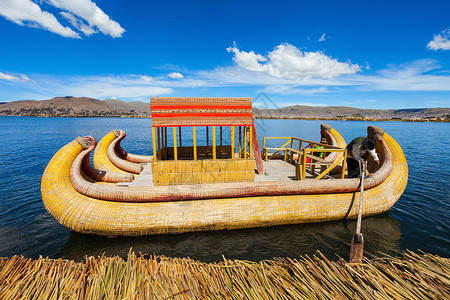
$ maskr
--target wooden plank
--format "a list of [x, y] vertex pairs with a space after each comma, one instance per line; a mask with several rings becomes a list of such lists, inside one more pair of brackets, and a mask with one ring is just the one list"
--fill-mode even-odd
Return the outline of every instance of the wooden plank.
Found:
[[281, 150], [284, 150], [286, 145], [290, 143], [290, 140], [288, 140], [284, 145], [279, 148], [281, 149], [277, 151], [272, 154], [269, 158], [270, 159]]
[[164, 156], [166, 160], [167, 158], [167, 154], [168, 142], [167, 137], [168, 139], [168, 134], [167, 130], [168, 130], [166, 126], [164, 130], [165, 134], [164, 138], [165, 142], [165, 152]]
[[341, 177], [341, 179], [344, 179], [345, 177], [345, 172], [347, 161], [347, 151], [345, 151], [344, 154], [344, 158], [342, 166]]
[[157, 153], [158, 159], [161, 159], [161, 146], [160, 148], [161, 144], [161, 127], [157, 127], [157, 134], [158, 144], [158, 148]]
[[212, 140], [213, 146], [213, 158], [215, 161], [216, 157], [216, 129], [215, 131], [216, 127], [217, 126], [212, 126], [212, 136], [213, 142]]
[[253, 140], [252, 144], [253, 152], [255, 157], [256, 165], [256, 169], [258, 174], [263, 174], [264, 172], [264, 168], [262, 160], [260, 148], [255, 125], [253, 119], [252, 133], [253, 131], [252, 140]]
[[173, 139], [174, 155], [174, 160], [177, 160], [178, 158], [177, 151], [177, 147], [176, 132], [176, 127], [173, 127]]
[[238, 157], [241, 158], [242, 144], [241, 146], [242, 134], [242, 128], [243, 127], [239, 126], [239, 148]]
[[153, 154], [153, 159], [156, 160], [157, 160], [156, 142], [155, 131], [155, 127], [152, 127], [152, 138]]
[[253, 138], [252, 140], [253, 133], [253, 129], [252, 131], [253, 126], [249, 126], [249, 158], [253, 158]]
[[244, 126], [244, 158], [247, 158], [247, 126]]
[[197, 152], [196, 135], [196, 126], [193, 126], [193, 148], [194, 160], [197, 160]]
[[342, 158], [335, 160], [334, 163], [333, 163], [317, 177], [316, 178], [316, 179], [320, 179], [326, 175], [327, 174], [343, 160], [343, 156]]
[[231, 126], [230, 131], [231, 129], [231, 159], [234, 159], [235, 143], [235, 126]]
[[306, 157], [312, 159], [310, 160], [315, 160], [321, 163], [326, 164], [330, 164], [334, 162], [327, 161], [321, 158], [310, 154], [306, 154]]

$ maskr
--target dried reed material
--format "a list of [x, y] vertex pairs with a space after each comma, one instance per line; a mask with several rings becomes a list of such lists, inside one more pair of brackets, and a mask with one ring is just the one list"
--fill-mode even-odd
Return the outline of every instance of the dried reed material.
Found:
[[133, 174], [129, 174], [114, 172], [99, 170], [92, 167], [90, 163], [90, 158], [89, 153], [96, 147], [97, 143], [93, 137], [89, 136], [85, 136], [84, 138], [89, 141], [90, 145], [86, 154], [81, 164], [81, 169], [85, 172], [87, 176], [93, 178], [92, 182], [98, 181], [115, 183], [120, 182], [132, 182], [134, 178]]
[[253, 121], [252, 110], [252, 98], [197, 97], [151, 97], [150, 105], [151, 109], [152, 127], [195, 126], [251, 126]]
[[241, 182], [246, 182], [253, 181], [255, 177], [255, 159], [217, 159], [215, 160], [200, 160], [192, 161], [188, 160], [170, 161], [154, 161], [151, 163], [154, 185], [178, 185], [189, 184], [212, 183]]
[[131, 173], [138, 174], [143, 170], [143, 167], [139, 164], [128, 161], [120, 157], [119, 156], [116, 152], [116, 146], [119, 141], [125, 137], [125, 132], [124, 132], [120, 130], [114, 130], [114, 135], [115, 133], [116, 138], [112, 140], [108, 147], [107, 152], [108, 157], [112, 164], [113, 164], [120, 169]]
[[113, 130], [106, 135], [102, 138], [95, 149], [93, 159], [94, 168], [103, 171], [123, 173], [130, 174], [130, 172], [125, 171], [115, 166], [110, 160], [107, 153], [109, 145], [117, 138]]
[[126, 133], [124, 131], [120, 130], [121, 133], [123, 133], [119, 138], [116, 144], [115, 149], [118, 155], [119, 155], [124, 159], [131, 162], [138, 163], [146, 163], [150, 162], [153, 158], [153, 156], [149, 156], [132, 154], [127, 152], [122, 148], [120, 144], [122, 140], [126, 137]]
[[145, 258], [130, 251], [126, 261], [118, 257], [86, 257], [84, 262], [77, 263], [69, 260], [41, 258], [36, 261], [17, 256], [0, 259], [0, 298], [5, 300], [14, 299], [450, 299], [450, 260], [430, 254], [403, 253], [401, 257], [386, 257], [381, 259], [365, 260], [360, 264], [351, 264], [341, 260], [336, 262], [330, 261], [319, 252], [312, 258], [305, 256], [298, 259], [280, 258], [257, 263], [239, 260], [225, 260], [220, 263], [203, 263], [187, 258], [171, 258], [156, 256]]

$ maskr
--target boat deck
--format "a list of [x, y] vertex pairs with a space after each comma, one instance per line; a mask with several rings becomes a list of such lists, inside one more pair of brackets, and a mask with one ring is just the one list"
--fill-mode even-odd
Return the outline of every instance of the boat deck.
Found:
[[[263, 163], [265, 174], [255, 174], [255, 178], [254, 181], [291, 181], [295, 180], [295, 166], [289, 163], [282, 160], [271, 160], [267, 161], [263, 161]], [[118, 183], [118, 185], [125, 186], [131, 186], [135, 187], [142, 186], [153, 186], [153, 177], [152, 173], [151, 164], [147, 163], [140, 163], [143, 167], [143, 171], [138, 175], [136, 177], [133, 182], [129, 183], [128, 182]], [[318, 176], [318, 169], [320, 172], [320, 167], [318, 167], [313, 175], [308, 167], [306, 173], [306, 179], [313, 179]], [[325, 176], [324, 179], [334, 179], [333, 177], [329, 176]]]

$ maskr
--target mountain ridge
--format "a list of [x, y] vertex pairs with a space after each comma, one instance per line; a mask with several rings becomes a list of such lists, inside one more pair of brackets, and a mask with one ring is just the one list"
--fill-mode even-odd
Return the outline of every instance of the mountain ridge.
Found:
[[[0, 102], [0, 116], [30, 116], [63, 117], [150, 117], [150, 103], [139, 101], [126, 102], [118, 99], [108, 99], [102, 100], [86, 97], [78, 97], [66, 96], [64, 97], [56, 97], [46, 100], [25, 100], [9, 102]], [[345, 106], [335, 106], [319, 107], [299, 105], [270, 109], [252, 108], [255, 118], [278, 118], [333, 119], [348, 119], [352, 120], [363, 119], [434, 119], [444, 121], [448, 121], [450, 117], [450, 108], [422, 108], [400, 109], [363, 109]]]

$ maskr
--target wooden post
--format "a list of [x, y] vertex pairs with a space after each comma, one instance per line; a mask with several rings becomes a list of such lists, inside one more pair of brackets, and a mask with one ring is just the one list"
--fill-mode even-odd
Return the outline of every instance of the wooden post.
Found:
[[241, 143], [242, 137], [242, 126], [239, 126], [239, 151], [238, 155], [239, 153], [238, 157], [241, 158], [242, 147]]
[[193, 126], [193, 148], [194, 160], [197, 160], [197, 152], [196, 137], [196, 128], [197, 127]]
[[258, 140], [254, 119], [252, 119], [252, 131], [251, 129], [252, 135], [252, 146], [251, 144], [252, 149], [252, 153], [254, 154], [256, 166], [256, 172], [259, 174], [264, 174], [264, 168], [261, 156], [261, 151]]
[[267, 161], [266, 148], [265, 150], [266, 138], [267, 137], [263, 137], [263, 157], [264, 161]]
[[212, 126], [212, 136], [213, 142], [212, 140], [213, 146], [213, 158], [215, 161], [216, 157], [216, 134], [215, 127], [217, 126]]
[[252, 126], [249, 126], [249, 158], [253, 158], [253, 151], [252, 153], [253, 148], [252, 131]]
[[305, 179], [306, 173], [306, 156], [307, 152], [306, 147], [304, 150], [303, 148], [302, 161], [302, 165], [301, 178], [299, 179], [303, 180]]
[[167, 127], [164, 127], [165, 137], [164, 135], [165, 145], [165, 155], [164, 153], [165, 159], [167, 159], [167, 152], [168, 144], [167, 135], [168, 137]]
[[232, 125], [230, 129], [231, 131], [231, 159], [234, 159], [235, 140], [235, 127], [233, 126]]
[[360, 173], [361, 177], [360, 190], [360, 197], [358, 211], [357, 224], [356, 231], [352, 238], [351, 243], [350, 256], [349, 263], [360, 263], [363, 257], [364, 241], [363, 234], [360, 232], [362, 219], [363, 203], [364, 182], [365, 172], [365, 164], [360, 162]]
[[158, 155], [157, 155], [159, 160], [161, 160], [161, 127], [157, 127], [157, 131], [158, 147]]
[[179, 128], [179, 141], [180, 149], [182, 146], [182, 142], [181, 129], [181, 125]]
[[152, 137], [153, 153], [153, 158], [156, 162], [157, 159], [156, 144], [155, 130], [155, 127], [152, 126]]
[[347, 151], [344, 152], [344, 157], [342, 165], [341, 178], [342, 179], [346, 178], [345, 177], [345, 170], [347, 162]]
[[177, 151], [177, 147], [176, 132], [176, 127], [173, 127], [173, 139], [174, 155], [174, 160], [177, 160], [178, 158]]
[[244, 126], [244, 158], [247, 158], [247, 126]]
[[223, 144], [222, 141], [222, 126], [220, 126], [220, 144], [221, 148]]

